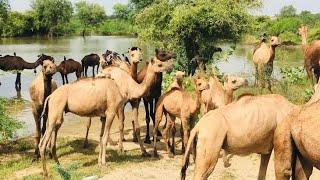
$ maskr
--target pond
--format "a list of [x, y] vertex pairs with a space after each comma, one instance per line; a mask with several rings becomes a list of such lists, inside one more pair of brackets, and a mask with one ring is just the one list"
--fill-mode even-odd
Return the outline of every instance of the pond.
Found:
[[[0, 38], [0, 55], [13, 55], [14, 52], [28, 62], [35, 62], [39, 54], [43, 53], [53, 56], [58, 64], [63, 60], [63, 56], [74, 59], [80, 62], [85, 55], [92, 53], [96, 53], [100, 56], [107, 49], [122, 53], [126, 52], [130, 46], [138, 46], [136, 39], [132, 38], [111, 36], [90, 36], [85, 38], [79, 37], [62, 37], [51, 39], [44, 37], [9, 38]], [[252, 54], [254, 46], [248, 45], [237, 44], [236, 48], [231, 56], [229, 56], [228, 61], [221, 60], [213, 64], [213, 66], [217, 66], [220, 70], [223, 73], [231, 75], [242, 75], [253, 81], [253, 71]], [[302, 50], [297, 47], [279, 47], [276, 51], [274, 77], [278, 79], [281, 78], [280, 71], [280, 67], [295, 66], [303, 66], [303, 59]], [[1, 84], [0, 89], [0, 96], [5, 97], [16, 97], [17, 95], [14, 86], [16, 75], [11, 72], [5, 72], [0, 70], [0, 80]], [[28, 89], [31, 83], [36, 76], [33, 72], [33, 70], [23, 70], [21, 80], [22, 84], [21, 97], [29, 102], [30, 100]], [[30, 102], [26, 107], [18, 116], [19, 119], [26, 122], [29, 126], [33, 125], [33, 119], [31, 111]], [[144, 59], [149, 59], [155, 50], [151, 47], [142, 47], [145, 57]], [[57, 81], [58, 86], [62, 85], [62, 80], [60, 74], [56, 73], [53, 78]], [[230, 48], [230, 44], [224, 43], [220, 45], [223, 50], [222, 54], [228, 49]], [[74, 81], [76, 79], [75, 74], [70, 74], [68, 77], [70, 82]], [[92, 68], [89, 68], [88, 76], [92, 74]], [[41, 67], [39, 66], [36, 71], [39, 73]], [[32, 127], [29, 131], [33, 132]]]

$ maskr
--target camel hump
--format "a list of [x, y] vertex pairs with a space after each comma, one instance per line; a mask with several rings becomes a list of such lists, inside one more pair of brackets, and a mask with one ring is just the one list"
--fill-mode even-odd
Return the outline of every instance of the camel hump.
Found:
[[245, 94], [241, 94], [240, 97], [239, 95], [236, 101], [240, 100], [242, 98], [246, 97], [250, 97], [255, 96], [255, 94], [249, 93], [243, 93]]

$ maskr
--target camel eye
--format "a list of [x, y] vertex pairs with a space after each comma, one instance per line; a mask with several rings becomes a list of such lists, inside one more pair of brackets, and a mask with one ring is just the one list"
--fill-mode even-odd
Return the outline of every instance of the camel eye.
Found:
[[236, 80], [233, 80], [232, 83], [235, 84], [236, 82]]
[[273, 42], [275, 40], [272, 39], [271, 41]]
[[162, 64], [158, 64], [158, 67], [162, 67], [163, 65]]

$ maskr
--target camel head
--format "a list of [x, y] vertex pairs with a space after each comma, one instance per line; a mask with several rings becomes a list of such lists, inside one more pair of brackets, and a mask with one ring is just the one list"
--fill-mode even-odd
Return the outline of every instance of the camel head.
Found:
[[42, 69], [42, 73], [46, 76], [50, 76], [51, 74], [51, 76], [57, 72], [57, 68], [55, 64], [50, 60], [44, 60], [43, 62]]
[[260, 37], [260, 41], [262, 42], [266, 42], [267, 36], [267, 34], [265, 32], [261, 34]]
[[305, 35], [306, 35], [308, 30], [306, 25], [304, 25], [302, 24], [298, 29], [298, 33], [300, 36]]
[[168, 62], [164, 62], [159, 60], [155, 57], [153, 58], [152, 58], [150, 62], [148, 64], [148, 70], [150, 70], [156, 73], [165, 72], [171, 72], [173, 69], [172, 64]]
[[131, 60], [131, 63], [137, 63], [141, 62], [143, 58], [143, 54], [141, 50], [141, 48], [137, 47], [131, 47], [128, 52]]
[[270, 43], [271, 46], [274, 47], [278, 47], [276, 46], [280, 45], [280, 43], [278, 37], [274, 36], [271, 36]]
[[105, 58], [100, 58], [99, 63], [103, 70], [106, 66], [108, 66], [108, 64]]
[[176, 53], [171, 52], [163, 50], [155, 49], [156, 57], [158, 60], [163, 61], [167, 61], [171, 59], [175, 59], [177, 57]]
[[224, 85], [225, 89], [233, 90], [234, 91], [240, 88], [240, 87], [247, 86], [248, 84], [248, 80], [244, 78], [240, 77], [232, 76], [224, 76]]
[[184, 78], [185, 72], [181, 71], [177, 71], [174, 76], [174, 77], [178, 82], [182, 82]]
[[204, 80], [198, 77], [199, 78], [194, 79], [195, 87], [197, 91], [202, 91], [206, 90], [210, 88], [208, 82], [207, 82]]

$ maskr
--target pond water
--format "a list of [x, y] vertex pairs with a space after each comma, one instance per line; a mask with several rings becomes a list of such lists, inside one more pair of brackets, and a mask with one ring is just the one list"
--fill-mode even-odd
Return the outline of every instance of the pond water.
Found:
[[[62, 37], [51, 39], [44, 37], [10, 38], [4, 38], [0, 39], [0, 54], [5, 55], [9, 54], [13, 55], [14, 52], [28, 62], [32, 62], [36, 61], [38, 55], [42, 53], [54, 56], [57, 65], [63, 60], [63, 56], [74, 59], [80, 62], [85, 55], [92, 53], [96, 53], [100, 56], [107, 49], [122, 53], [126, 52], [129, 47], [138, 46], [138, 44], [135, 38], [131, 38], [110, 36], [90, 36], [85, 38], [79, 37]], [[217, 66], [222, 73], [228, 74], [245, 76], [252, 81], [253, 77], [253, 72], [252, 53], [254, 46], [248, 45], [237, 44], [236, 48], [231, 56], [229, 56], [228, 61], [221, 60], [213, 64], [213, 66]], [[28, 89], [31, 83], [36, 76], [33, 72], [33, 70], [24, 70], [21, 77], [22, 87], [21, 92], [16, 92], [14, 85], [16, 75], [11, 72], [5, 72], [0, 70], [0, 96], [5, 97], [16, 97], [21, 95], [24, 100], [30, 101]], [[301, 49], [296, 47], [286, 48], [288, 47], [279, 47], [276, 51], [274, 77], [277, 78], [281, 78], [279, 71], [280, 67], [291, 66], [299, 66], [303, 65], [303, 57]], [[25, 109], [19, 113], [18, 118], [21, 120], [26, 122], [29, 126], [33, 126], [33, 121], [30, 104], [29, 102]], [[147, 47], [142, 47], [145, 57], [144, 59], [149, 59], [155, 50], [149, 46]], [[62, 80], [60, 74], [56, 73], [53, 78], [57, 81], [58, 86], [62, 85]], [[221, 47], [223, 50], [222, 55], [230, 46], [230, 44], [222, 43]], [[70, 83], [76, 79], [75, 74], [69, 74], [68, 77]], [[92, 75], [92, 68], [89, 68], [88, 75]], [[39, 73], [41, 67], [39, 66], [36, 71]], [[32, 127], [29, 131], [33, 132]]]

